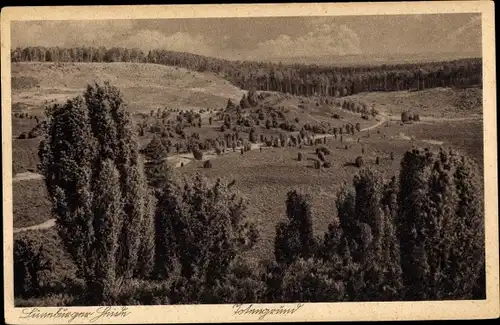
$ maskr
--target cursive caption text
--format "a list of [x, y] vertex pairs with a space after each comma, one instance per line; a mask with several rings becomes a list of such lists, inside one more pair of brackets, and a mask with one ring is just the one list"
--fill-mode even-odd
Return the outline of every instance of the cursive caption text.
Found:
[[299, 310], [305, 304], [300, 303], [295, 307], [287, 307], [283, 306], [272, 308], [268, 308], [256, 307], [252, 304], [247, 305], [237, 304], [233, 306], [235, 316], [236, 315], [258, 315], [258, 320], [263, 320], [266, 316], [271, 315], [288, 315], [293, 314]]
[[19, 318], [26, 319], [60, 319], [71, 323], [77, 319], [84, 319], [89, 322], [105, 321], [105, 319], [116, 318], [124, 318], [131, 314], [127, 307], [120, 307], [102, 306], [104, 307], [99, 307], [95, 310], [82, 312], [72, 311], [68, 308], [64, 307], [60, 307], [57, 311], [51, 312], [42, 311], [38, 308], [26, 308], [22, 310], [22, 316]]

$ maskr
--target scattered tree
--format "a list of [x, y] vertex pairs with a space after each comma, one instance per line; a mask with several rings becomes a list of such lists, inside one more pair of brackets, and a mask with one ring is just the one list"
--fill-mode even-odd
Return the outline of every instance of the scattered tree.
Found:
[[355, 165], [359, 168], [360, 168], [364, 165], [364, 161], [362, 157], [360, 156], [358, 156], [355, 161]]
[[276, 261], [279, 263], [290, 264], [298, 258], [307, 258], [313, 256], [316, 248], [316, 243], [313, 235], [310, 197], [294, 190], [287, 193], [286, 206], [286, 211], [287, 219], [277, 225], [274, 249]]

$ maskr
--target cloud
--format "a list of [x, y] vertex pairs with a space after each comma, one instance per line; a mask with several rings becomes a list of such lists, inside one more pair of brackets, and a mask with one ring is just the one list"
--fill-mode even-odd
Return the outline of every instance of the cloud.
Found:
[[248, 42], [239, 47], [235, 45], [235, 39], [226, 35], [211, 35], [203, 30], [188, 32], [176, 29], [169, 32], [151, 27], [140, 28], [138, 22], [133, 20], [88, 20], [86, 21], [35, 21], [15, 22], [12, 26], [12, 47], [21, 46], [57, 46], [61, 47], [92, 46], [139, 48], [145, 51], [152, 49], [164, 49], [232, 59], [256, 59], [261, 60], [290, 57], [356, 54], [360, 53], [360, 43], [358, 35], [345, 25], [330, 22], [307, 26], [305, 29], [311, 31], [293, 36], [283, 34], [273, 39], [263, 40], [252, 45]]
[[117, 46], [132, 48], [136, 47], [146, 51], [153, 49], [166, 49], [174, 51], [180, 51], [194, 53], [203, 55], [212, 56], [217, 53], [217, 48], [210, 44], [210, 42], [203, 35], [194, 35], [184, 32], [177, 32], [170, 35], [166, 35], [159, 31], [153, 30], [140, 30], [121, 40], [116, 41]]
[[129, 20], [82, 21], [35, 21], [13, 22], [12, 27], [12, 47], [21, 46], [58, 46], [62, 47], [81, 46], [109, 46], [109, 42], [123, 34], [129, 32], [133, 27], [133, 22]]
[[249, 54], [249, 58], [263, 60], [274, 58], [301, 57], [306, 56], [310, 57], [314, 56], [339, 55], [360, 54], [361, 50], [359, 37], [355, 32], [345, 25], [329, 24], [325, 23], [315, 27], [312, 31], [292, 39], [289, 35], [281, 35], [274, 39], [264, 41], [257, 44], [257, 48]]
[[151, 29], [138, 29], [132, 20], [107, 20], [105, 21], [47, 21], [25, 22], [14, 22], [12, 29], [12, 47], [21, 46], [57, 46], [62, 47], [85, 46], [125, 47], [130, 48], [139, 48], [144, 51], [161, 48], [176, 51], [183, 51], [206, 55], [216, 55], [218, 51], [216, 47], [212, 45], [208, 39], [201, 35], [192, 35], [186, 32], [176, 32], [172, 34], [166, 34], [160, 31]]
[[478, 56], [482, 56], [482, 38], [481, 19], [480, 15], [472, 17], [461, 24], [456, 24], [453, 29], [448, 28], [440, 33], [436, 32], [431, 43], [427, 47], [438, 53], [441, 52], [462, 54]]
[[481, 51], [482, 38], [481, 21], [481, 16], [478, 15], [473, 17], [465, 24], [449, 34], [447, 36], [445, 40], [449, 45], [450, 48], [454, 50], [471, 51]]

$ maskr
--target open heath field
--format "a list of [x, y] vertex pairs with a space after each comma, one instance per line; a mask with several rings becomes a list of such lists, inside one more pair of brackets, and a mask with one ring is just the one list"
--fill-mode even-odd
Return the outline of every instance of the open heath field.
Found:
[[[403, 126], [392, 121], [388, 127], [383, 126], [370, 132], [364, 132], [354, 137], [344, 137], [343, 142], [328, 137], [326, 146], [331, 152], [324, 158], [331, 163], [331, 168], [314, 169], [312, 159], [316, 158], [315, 147], [291, 148], [263, 148], [262, 152], [255, 150], [241, 154], [237, 152], [222, 156], [213, 161], [211, 169], [204, 169], [202, 162], [196, 161], [175, 171], [188, 174], [201, 173], [213, 181], [220, 177], [236, 181], [234, 186], [249, 202], [248, 214], [252, 220], [256, 222], [260, 232], [260, 239], [253, 251], [249, 252], [247, 257], [257, 260], [263, 257], [272, 257], [276, 224], [285, 217], [285, 205], [286, 193], [291, 189], [297, 189], [310, 194], [312, 199], [313, 228], [316, 234], [323, 234], [332, 221], [331, 216], [336, 214], [335, 203], [337, 192], [345, 183], [350, 184], [358, 169], [354, 164], [356, 157], [362, 156], [365, 164], [380, 172], [387, 179], [399, 175], [400, 161], [404, 153], [414, 147], [456, 149], [461, 150], [474, 157], [482, 156], [482, 133], [475, 132], [476, 127], [481, 126], [481, 121], [456, 123], [452, 129], [450, 123], [434, 123], [421, 126], [417, 123]], [[299, 151], [304, 156], [302, 161], [297, 160]], [[395, 160], [389, 159], [392, 151]], [[375, 163], [379, 156], [379, 165]], [[356, 142], [359, 135], [360, 143]], [[483, 163], [479, 158], [478, 164]]]
[[39, 224], [51, 219], [51, 207], [44, 181], [37, 179], [31, 179], [33, 180], [18, 181], [13, 184], [13, 208], [14, 220], [13, 224], [14, 228], [18, 228], [27, 227]]
[[477, 116], [482, 116], [482, 88], [433, 88], [420, 91], [402, 91], [380, 92], [367, 92], [345, 97], [345, 99], [352, 99], [364, 102], [371, 107], [374, 106], [377, 110], [386, 112], [389, 115], [399, 115], [404, 111], [408, 111], [416, 113], [423, 117], [444, 118], [442, 117], [454, 118]]
[[30, 113], [42, 113], [46, 105], [64, 101], [77, 95], [81, 95], [88, 83], [109, 81], [123, 92], [125, 100], [132, 111], [148, 112], [152, 109], [163, 108], [201, 109], [218, 108], [225, 105], [229, 97], [238, 101], [244, 92], [226, 81], [210, 73], [199, 73], [182, 68], [153, 64], [115, 62], [117, 63], [53, 63], [23, 62], [21, 63], [12, 63], [12, 99], [13, 107], [29, 109]]

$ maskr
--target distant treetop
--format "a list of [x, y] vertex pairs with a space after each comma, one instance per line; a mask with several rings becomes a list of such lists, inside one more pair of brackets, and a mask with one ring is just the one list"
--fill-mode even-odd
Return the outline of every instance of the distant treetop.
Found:
[[42, 62], [131, 62], [160, 64], [181, 67], [201, 72], [206, 71], [219, 74], [240, 88], [282, 92], [305, 96], [312, 96], [316, 95], [337, 97], [355, 94], [360, 92], [379, 91], [419, 90], [438, 87], [466, 87], [482, 85], [482, 63], [481, 58], [462, 59], [453, 61], [369, 66], [324, 66], [300, 64], [279, 64], [268, 62], [246, 61], [232, 61], [188, 53], [164, 50], [152, 50], [145, 53], [139, 49], [92, 47], [61, 48], [57, 47], [28, 47], [11, 50], [11, 62], [37, 61]]

